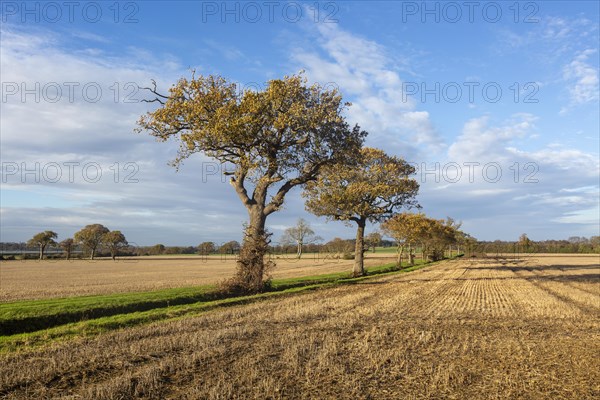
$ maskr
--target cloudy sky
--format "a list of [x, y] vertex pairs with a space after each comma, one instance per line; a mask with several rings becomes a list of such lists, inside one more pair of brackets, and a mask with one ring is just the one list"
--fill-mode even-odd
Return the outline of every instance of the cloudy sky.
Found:
[[[419, 199], [424, 211], [435, 218], [452, 217], [463, 222], [463, 229], [481, 240], [514, 240], [525, 231], [533, 240], [599, 235], [599, 3], [594, 1], [510, 2], [158, 2], [18, 2], [1, 3], [0, 79], [2, 83], [0, 156], [2, 165], [0, 241], [25, 241], [39, 231], [52, 229], [65, 239], [87, 224], [100, 223], [123, 232], [132, 244], [195, 245], [204, 241], [240, 240], [246, 213], [230, 185], [222, 178], [220, 165], [199, 154], [187, 160], [178, 172], [167, 164], [176, 156], [177, 142], [157, 143], [149, 135], [133, 133], [137, 118], [154, 106], [140, 101], [148, 95], [138, 87], [150, 86], [153, 79], [163, 91], [193, 69], [202, 74], [218, 74], [240, 83], [241, 88], [262, 88], [268, 80], [303, 70], [310, 81], [338, 88], [352, 105], [346, 117], [370, 132], [367, 143], [414, 162], [421, 187]], [[284, 209], [267, 220], [276, 239], [300, 217], [309, 220], [316, 232], [327, 240], [336, 236], [353, 237], [353, 228], [308, 215], [298, 189], [289, 195]]]

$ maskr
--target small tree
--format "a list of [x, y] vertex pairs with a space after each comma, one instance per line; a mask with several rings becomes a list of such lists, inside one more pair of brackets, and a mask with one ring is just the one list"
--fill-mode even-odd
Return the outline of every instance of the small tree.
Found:
[[79, 231], [75, 233], [74, 238], [75, 242], [80, 243], [88, 251], [90, 255], [90, 259], [94, 259], [97, 249], [101, 246], [104, 235], [109, 232], [109, 229], [104, 226], [100, 224], [92, 224], [86, 226]]
[[591, 236], [590, 239], [591, 252], [596, 253], [600, 253], [600, 236]]
[[375, 253], [376, 251], [376, 247], [381, 243], [382, 239], [382, 235], [378, 232], [372, 232], [366, 236], [365, 241], [368, 247], [372, 248], [372, 252]]
[[103, 244], [109, 249], [112, 259], [115, 260], [119, 249], [124, 247], [128, 245], [128, 243], [124, 235], [118, 230], [108, 232], [103, 235], [102, 240]]
[[270, 235], [265, 230], [267, 217], [282, 208], [286, 194], [292, 189], [316, 179], [322, 167], [333, 164], [351, 164], [367, 134], [357, 126], [351, 129], [342, 114], [348, 105], [335, 90], [325, 90], [317, 85], [308, 86], [303, 76], [293, 76], [269, 81], [266, 88], [260, 91], [239, 91], [235, 84], [217, 76], [193, 76], [191, 80], [181, 78], [169, 91], [168, 95], [159, 94], [155, 88], [150, 90], [156, 97], [152, 100], [160, 104], [159, 108], [142, 116], [138, 123], [140, 131], [145, 130], [162, 142], [175, 138], [180, 144], [179, 154], [172, 164], [176, 166], [193, 154], [200, 152], [221, 162], [233, 165], [230, 182], [248, 213], [249, 221], [244, 233], [243, 249], [240, 253], [236, 275], [229, 283], [230, 290], [245, 292], [261, 292], [265, 284], [265, 270], [273, 263], [265, 260]]
[[302, 255], [304, 245], [317, 242], [322, 240], [322, 238], [316, 235], [308, 223], [304, 219], [300, 218], [294, 227], [287, 228], [282, 236], [281, 241], [282, 245], [296, 245], [296, 256], [299, 260]]
[[231, 241], [224, 243], [219, 249], [220, 253], [225, 254], [235, 254], [239, 252], [241, 247], [239, 242], [235, 241]]
[[[533, 242], [528, 238], [527, 234], [523, 233], [519, 238], [518, 245], [519, 245], [519, 249], [523, 252], [528, 252]], [[577, 242], [580, 242], [579, 237], [577, 237]], [[572, 238], [568, 239], [571, 241]]]
[[422, 239], [423, 247], [423, 254], [427, 256], [431, 261], [436, 261], [442, 259], [444, 256], [444, 251], [447, 246], [456, 243], [456, 235], [457, 229], [446, 221], [433, 219], [427, 219], [428, 224], [426, 233]]
[[459, 238], [459, 242], [460, 244], [464, 249], [465, 250], [465, 254], [469, 257], [474, 257], [478, 246], [478, 242], [476, 238], [472, 237], [471, 235], [467, 233], [461, 232], [461, 234]]
[[198, 251], [200, 255], [208, 255], [213, 253], [216, 251], [216, 247], [214, 243], [212, 242], [202, 242], [198, 247]]
[[398, 256], [397, 265], [401, 267], [401, 259], [405, 248], [408, 248], [409, 260], [410, 265], [414, 265], [414, 260], [413, 247], [419, 242], [424, 260], [426, 256], [433, 261], [443, 258], [446, 246], [456, 243], [460, 235], [457, 226], [461, 226], [449, 217], [446, 221], [429, 218], [423, 213], [403, 213], [395, 215], [382, 224], [382, 228], [387, 235], [395, 239], [398, 250]]
[[66, 260], [70, 260], [71, 255], [74, 244], [74, 240], [71, 238], [67, 238], [59, 243], [59, 245], [64, 251]]
[[166, 247], [162, 244], [155, 244], [148, 249], [150, 255], [161, 255], [165, 253], [166, 251]]
[[462, 241], [464, 234], [460, 229], [462, 225], [462, 221], [457, 221], [453, 218], [447, 217], [445, 221], [445, 225], [451, 228], [452, 232], [453, 230], [454, 237], [450, 246], [449, 252], [449, 256], [452, 257], [452, 250], [451, 245], [457, 245], [458, 249], [457, 249], [460, 254], [460, 245]]
[[417, 181], [409, 177], [416, 172], [414, 168], [401, 158], [386, 155], [382, 150], [371, 148], [362, 148], [358, 163], [355, 167], [329, 166], [324, 168], [322, 173], [316, 181], [308, 183], [303, 194], [307, 199], [306, 204], [306, 209], [319, 216], [327, 216], [329, 219], [354, 222], [358, 225], [355, 246], [355, 261], [353, 271], [354, 276], [364, 275], [364, 232], [367, 221], [378, 222], [392, 215], [395, 210], [405, 206], [409, 207], [418, 206], [415, 197], [419, 188]]
[[45, 249], [50, 245], [56, 245], [55, 239], [57, 238], [57, 233], [48, 230], [48, 231], [41, 232], [34, 235], [33, 238], [28, 241], [28, 246], [35, 246], [39, 248], [39, 259], [42, 260], [44, 256]]
[[401, 213], [396, 215], [384, 222], [381, 226], [386, 235], [394, 239], [397, 245], [397, 266], [401, 267], [401, 260], [405, 249], [408, 249], [409, 264], [414, 266], [414, 255], [412, 250], [418, 241], [427, 235], [427, 230], [429, 226], [428, 219], [423, 213]]
[[337, 237], [330, 241], [325, 244], [325, 249], [329, 252], [335, 254], [335, 258], [342, 258], [346, 256], [351, 254], [352, 249], [352, 245], [349, 240], [345, 240]]

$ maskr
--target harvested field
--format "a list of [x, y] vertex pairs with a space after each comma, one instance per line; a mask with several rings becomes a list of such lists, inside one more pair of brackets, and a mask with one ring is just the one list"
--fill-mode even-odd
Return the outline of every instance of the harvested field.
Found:
[[226, 398], [439, 399], [485, 398], [490, 399], [591, 399], [600, 397], [600, 266], [597, 256], [578, 257], [556, 256], [504, 263], [500, 262], [446, 261], [411, 273], [385, 276], [346, 286], [211, 311], [200, 316], [124, 329], [89, 339], [76, 339], [39, 349], [3, 356], [0, 360], [0, 396], [8, 399], [71, 398], [153, 398], [222, 399]]
[[[165, 257], [139, 257], [119, 259], [115, 262], [109, 259], [85, 260], [50, 260], [0, 261], [0, 302], [27, 299], [35, 299], [145, 291], [170, 288], [195, 286], [216, 283], [232, 276], [236, 265], [234, 256], [211, 256], [207, 257], [195, 256]], [[352, 271], [353, 260], [344, 260], [328, 258], [314, 254], [308, 254], [299, 260], [291, 256], [279, 256], [275, 259], [277, 266], [273, 273], [273, 278], [287, 278], [347, 271]], [[376, 254], [367, 254], [365, 261], [367, 267], [393, 262], [394, 254]]]

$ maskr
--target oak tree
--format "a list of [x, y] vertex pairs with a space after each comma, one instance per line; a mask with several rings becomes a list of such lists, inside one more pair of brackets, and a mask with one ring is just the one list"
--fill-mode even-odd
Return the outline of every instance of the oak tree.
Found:
[[48, 230], [48, 231], [41, 232], [36, 234], [26, 243], [30, 246], [35, 246], [39, 248], [39, 259], [42, 260], [44, 256], [45, 249], [50, 245], [56, 245], [55, 239], [57, 238], [57, 233]]
[[527, 234], [524, 233], [520, 235], [517, 245], [518, 243], [519, 248], [519, 252], [523, 252], [527, 253], [529, 250], [533, 242], [528, 238]]
[[324, 247], [326, 251], [333, 254], [333, 258], [341, 258], [347, 255], [351, 254], [353, 244], [352, 244], [350, 240], [346, 240], [336, 237], [335, 238], [326, 243]]
[[240, 250], [240, 243], [237, 241], [229, 241], [220, 246], [219, 251], [222, 254], [230, 254], [232, 255], [238, 253]]
[[365, 240], [367, 247], [372, 248], [372, 252], [375, 253], [376, 251], [376, 247], [380, 244], [382, 240], [382, 235], [378, 232], [370, 232], [365, 238]]
[[381, 227], [385, 233], [396, 241], [398, 256], [397, 265], [401, 267], [401, 260], [405, 248], [408, 248], [409, 262], [410, 265], [414, 265], [414, 257], [413, 248], [418, 244], [420, 245], [423, 259], [427, 256], [433, 261], [443, 258], [444, 254], [444, 249], [449, 245], [457, 243], [460, 237], [465, 235], [458, 228], [461, 224], [448, 217], [447, 220], [439, 220], [427, 217], [424, 213], [402, 213], [394, 215], [389, 219], [382, 223]]
[[414, 256], [413, 249], [417, 243], [427, 236], [430, 225], [429, 219], [422, 213], [397, 213], [380, 225], [385, 234], [395, 240], [397, 245], [397, 266], [402, 267], [401, 261], [405, 249], [408, 249], [409, 264], [414, 266]]
[[325, 90], [317, 85], [308, 86], [302, 74], [269, 81], [264, 90], [240, 92], [236, 84], [218, 76], [197, 76], [193, 73], [191, 79], [182, 78], [170, 88], [168, 94], [160, 94], [155, 87], [149, 89], [156, 97], [151, 100], [159, 104], [158, 108], [141, 117], [137, 131], [146, 131], [160, 141], [175, 139], [180, 145], [178, 154], [172, 163], [176, 168], [186, 159], [196, 153], [202, 153], [223, 163], [231, 164], [235, 170], [225, 172], [230, 177], [230, 182], [248, 213], [249, 220], [238, 260], [237, 272], [230, 285], [232, 289], [245, 292], [257, 292], [264, 288], [266, 269], [271, 265], [264, 258], [268, 248], [269, 235], [265, 230], [266, 218], [282, 208], [286, 195], [291, 189], [316, 179], [322, 167], [333, 164], [349, 164], [362, 145], [366, 133], [357, 126], [351, 129], [342, 114], [348, 105], [336, 90]]
[[314, 231], [311, 228], [308, 222], [301, 218], [297, 222], [295, 226], [286, 229], [281, 239], [281, 243], [284, 245], [290, 245], [292, 244], [296, 246], [296, 256], [299, 260], [302, 255], [304, 245], [320, 241], [322, 238], [316, 235]]
[[65, 259], [70, 260], [71, 255], [73, 247], [74, 247], [74, 240], [71, 238], [67, 238], [59, 243], [59, 246], [64, 250], [65, 254]]
[[92, 224], [86, 226], [79, 231], [74, 234], [74, 238], [75, 242], [79, 243], [88, 251], [90, 255], [90, 259], [94, 259], [97, 249], [101, 246], [104, 235], [109, 232], [109, 229], [104, 226], [100, 224]]
[[212, 242], [202, 242], [198, 247], [198, 251], [200, 255], [208, 255], [213, 253], [216, 251], [216, 247], [214, 243]]
[[353, 271], [354, 276], [364, 275], [364, 232], [367, 221], [373, 222], [379, 222], [392, 215], [394, 211], [403, 207], [418, 207], [415, 197], [419, 188], [417, 181], [409, 177], [416, 172], [414, 168], [401, 158], [387, 155], [384, 151], [367, 147], [360, 150], [358, 163], [352, 167], [346, 167], [337, 165], [327, 166], [317, 180], [307, 184], [303, 195], [307, 198], [306, 205], [307, 210], [319, 216], [325, 216], [330, 219], [348, 222], [353, 220], [358, 226], [356, 235], [355, 248], [355, 259]]
[[427, 230], [421, 239], [423, 258], [427, 257], [431, 261], [436, 261], [442, 259], [444, 256], [444, 251], [448, 245], [456, 243], [457, 239], [457, 229], [447, 220], [427, 219]]
[[115, 260], [118, 253], [119, 249], [124, 247], [128, 245], [128, 243], [124, 235], [119, 230], [107, 232], [103, 235], [102, 240], [103, 244], [109, 249], [112, 259]]

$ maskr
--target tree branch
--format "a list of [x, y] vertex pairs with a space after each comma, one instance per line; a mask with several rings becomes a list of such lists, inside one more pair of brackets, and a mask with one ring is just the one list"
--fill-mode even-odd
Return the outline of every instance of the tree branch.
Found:
[[153, 86], [152, 88], [148, 87], [140, 87], [140, 89], [149, 91], [155, 95], [158, 96], [152, 100], [148, 100], [144, 99], [140, 101], [150, 103], [154, 102], [157, 102], [163, 105], [166, 103], [161, 99], [165, 99], [167, 100], [171, 97], [163, 95], [157, 92], [157, 85], [155, 80], [151, 79]]
[[246, 177], [247, 171], [240, 168], [234, 173], [234, 177], [230, 177], [230, 183], [234, 188], [239, 197], [246, 208], [250, 208], [251, 206], [255, 204], [255, 201], [249, 197], [246, 189], [244, 186], [244, 182]]

